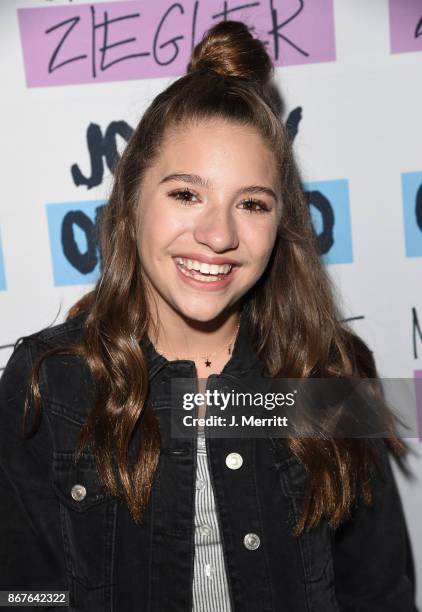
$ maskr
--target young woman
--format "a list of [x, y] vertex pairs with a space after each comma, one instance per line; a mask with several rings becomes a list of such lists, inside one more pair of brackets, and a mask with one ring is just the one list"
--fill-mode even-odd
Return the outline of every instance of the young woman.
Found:
[[[259, 392], [272, 379], [377, 377], [372, 354], [340, 320], [318, 252], [288, 136], [279, 116], [271, 82], [272, 65], [262, 43], [252, 37], [244, 23], [226, 21], [215, 25], [195, 48], [186, 74], [155, 98], [138, 125], [116, 169], [113, 190], [102, 220], [102, 273], [94, 289], [72, 308], [66, 321], [20, 341], [3, 374], [0, 400], [1, 590], [70, 591], [70, 610], [130, 612], [308, 612], [409, 612], [414, 609], [405, 522], [386, 451], [405, 452], [388, 412], [384, 413], [383, 438], [312, 436], [209, 436], [199, 425], [192, 436], [173, 436], [172, 419], [180, 408], [172, 384], [180, 378], [192, 394], [199, 390], [243, 392], [252, 385]], [[192, 416], [211, 415], [213, 408], [201, 406]]]

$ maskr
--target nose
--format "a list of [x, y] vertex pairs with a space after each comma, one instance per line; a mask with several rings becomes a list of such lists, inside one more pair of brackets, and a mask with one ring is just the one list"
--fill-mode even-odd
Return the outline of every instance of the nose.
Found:
[[210, 207], [197, 218], [194, 229], [194, 238], [199, 243], [207, 246], [216, 252], [223, 252], [230, 249], [236, 249], [239, 244], [238, 230], [235, 219], [233, 217], [233, 211], [222, 207]]

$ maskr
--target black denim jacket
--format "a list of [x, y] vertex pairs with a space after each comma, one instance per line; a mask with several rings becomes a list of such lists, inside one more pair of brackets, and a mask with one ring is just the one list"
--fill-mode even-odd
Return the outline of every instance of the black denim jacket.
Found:
[[[87, 451], [77, 466], [71, 461], [80, 428], [95, 396], [87, 367], [74, 356], [50, 356], [41, 369], [42, 419], [36, 435], [29, 439], [22, 438], [22, 417], [25, 387], [38, 346], [31, 340], [22, 341], [10, 359], [0, 383], [0, 590], [70, 590], [70, 610], [129, 612], [191, 612], [192, 606], [196, 440], [171, 437], [170, 425], [172, 377], [192, 378], [192, 390], [196, 383], [196, 369], [193, 361], [166, 361], [146, 338], [142, 344], [147, 353], [153, 408], [159, 420], [162, 442], [161, 454], [150, 503], [142, 526], [134, 523], [124, 503], [105, 492], [99, 480], [93, 455]], [[282, 443], [271, 438], [207, 438], [208, 460], [218, 515], [233, 612], [410, 612], [415, 611], [407, 534], [401, 504], [382, 440], [380, 446], [384, 477], [374, 480], [375, 496], [373, 507], [358, 506], [349, 520], [334, 532], [324, 521], [298, 538], [291, 534], [294, 519], [300, 511], [306, 475], [304, 468]], [[232, 356], [221, 374], [209, 376], [208, 389], [244, 390], [244, 383], [252, 377], [264, 379], [263, 365], [253, 352], [243, 318]], [[70, 321], [34, 334], [53, 343], [74, 342], [81, 336], [84, 314]], [[225, 457], [234, 451], [243, 457], [241, 469], [228, 469]], [[244, 538], [247, 533], [258, 534], [260, 545], [251, 550], [245, 546]], [[73, 498], [71, 492], [75, 485], [82, 485], [87, 494]]]

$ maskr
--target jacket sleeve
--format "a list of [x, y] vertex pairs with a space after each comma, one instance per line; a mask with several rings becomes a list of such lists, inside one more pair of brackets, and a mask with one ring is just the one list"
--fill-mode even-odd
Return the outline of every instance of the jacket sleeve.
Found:
[[414, 587], [413, 564], [407, 529], [397, 486], [390, 464], [386, 445], [383, 439], [373, 441], [380, 461], [381, 473], [374, 474], [372, 487], [373, 495], [373, 503], [370, 507], [360, 503], [347, 521], [335, 531], [333, 550], [336, 588], [336, 592], [341, 612], [418, 612], [414, 602]]
[[63, 546], [61, 535], [59, 506], [51, 485], [51, 471], [53, 450], [52, 439], [47, 416], [42, 414], [40, 425], [35, 435], [27, 440], [23, 435], [22, 422], [26, 389], [32, 366], [31, 343], [25, 340], [16, 348], [8, 362], [0, 382], [0, 590], [67, 590]]

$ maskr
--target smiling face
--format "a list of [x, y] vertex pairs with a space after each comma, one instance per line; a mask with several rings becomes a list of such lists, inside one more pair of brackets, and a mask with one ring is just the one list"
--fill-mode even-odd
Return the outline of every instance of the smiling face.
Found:
[[140, 199], [137, 211], [137, 230], [138, 250], [147, 287], [157, 303], [159, 319], [163, 323], [174, 315], [198, 322], [211, 321], [228, 309], [236, 308], [242, 297], [258, 280], [264, 272], [274, 245], [282, 205], [277, 199], [277, 176], [274, 156], [254, 129], [216, 120], [193, 125], [166, 135], [160, 152], [153, 166], [147, 169], [142, 182]]

